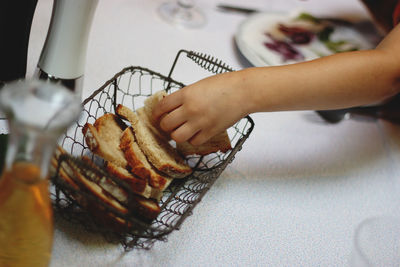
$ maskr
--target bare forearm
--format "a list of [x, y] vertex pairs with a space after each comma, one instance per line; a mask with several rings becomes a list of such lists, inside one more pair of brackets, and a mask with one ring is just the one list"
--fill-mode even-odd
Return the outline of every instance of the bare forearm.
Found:
[[276, 67], [256, 68], [245, 70], [242, 77], [242, 90], [248, 90], [251, 100], [248, 113], [267, 111], [295, 110], [332, 109], [352, 106], [369, 104], [380, 101], [395, 94], [398, 90], [395, 71], [391, 66], [389, 57], [384, 55], [385, 51], [375, 50], [339, 54], [300, 64]]

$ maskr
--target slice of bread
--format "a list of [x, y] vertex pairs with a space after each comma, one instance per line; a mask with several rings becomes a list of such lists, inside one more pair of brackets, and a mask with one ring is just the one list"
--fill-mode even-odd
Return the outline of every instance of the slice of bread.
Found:
[[[90, 178], [85, 176], [79, 166], [70, 161], [62, 161], [58, 169], [59, 157], [62, 153], [66, 153], [62, 148], [58, 148], [52, 160], [52, 170], [54, 171], [59, 170], [59, 177], [69, 184], [75, 189], [84, 190], [99, 199], [104, 204], [114, 208], [117, 211], [122, 214], [135, 213], [147, 219], [153, 219], [157, 217], [160, 212], [160, 208], [157, 201], [136, 195], [132, 195], [132, 199], [129, 200], [128, 193], [117, 185], [106, 176], [98, 176], [93, 173]], [[75, 192], [71, 195], [84, 207], [97, 215], [110, 216], [118, 222], [122, 223], [126, 220], [116, 216], [118, 215], [107, 211], [97, 203], [84, 198]], [[87, 162], [93, 168], [98, 168], [87, 158], [83, 158], [83, 161]], [[103, 212], [98, 212], [100, 208]], [[92, 209], [99, 209], [96, 211]]]
[[102, 116], [95, 121], [94, 125], [87, 123], [84, 126], [82, 130], [87, 144], [90, 150], [105, 160], [105, 166], [108, 172], [124, 181], [129, 185], [130, 185], [133, 192], [146, 198], [154, 198], [158, 200], [162, 197], [162, 192], [159, 188], [151, 187], [147, 180], [135, 175], [128, 171], [129, 166], [124, 154], [120, 147], [120, 141], [121, 135], [126, 126], [116, 115], [108, 113]]
[[[131, 214], [135, 214], [146, 219], [151, 220], [155, 219], [160, 212], [160, 208], [158, 204], [155, 200], [149, 199], [134, 195], [129, 203], [127, 203], [128, 198], [126, 194], [116, 195], [121, 190], [117, 186], [104, 179], [101, 179], [101, 186], [88, 179], [80, 173], [78, 169], [72, 168], [63, 162], [59, 173], [59, 177], [71, 185], [71, 181], [77, 180], [80, 186], [79, 190], [83, 190], [92, 195], [104, 203], [102, 205], [96, 201], [92, 199], [86, 198], [82, 194], [78, 194], [79, 191], [69, 192], [72, 197], [85, 209], [99, 219], [108, 224], [113, 223], [118, 225], [127, 227], [131, 226], [131, 222], [127, 222], [125, 218], [121, 218], [117, 213], [111, 212], [103, 206], [104, 205], [111, 207], [118, 212], [124, 215]], [[117, 199], [125, 203], [122, 205]]]
[[[104, 194], [101, 186], [84, 177], [77, 169], [76, 167], [72, 165], [67, 161], [59, 161], [59, 156], [66, 152], [62, 148], [58, 147], [55, 152], [55, 154], [51, 162], [54, 171], [58, 171], [59, 178], [61, 178], [75, 189], [75, 190], [86, 189], [95, 196], [102, 200], [104, 203], [113, 207], [118, 211], [124, 214], [128, 213], [128, 209], [124, 207], [115, 199]], [[126, 195], [122, 196], [122, 200], [126, 202]], [[121, 198], [120, 194], [116, 195]], [[60, 163], [60, 166], [57, 165]]]
[[64, 151], [61, 147], [57, 147], [53, 156], [51, 160], [49, 168], [50, 176], [53, 176], [57, 174], [62, 177], [64, 181], [71, 186], [74, 190], [78, 190], [79, 188], [78, 184], [71, 179], [69, 174], [71, 174], [72, 170], [66, 165], [61, 162], [60, 168], [58, 168], [59, 162], [59, 157]]
[[169, 142], [171, 139], [169, 134], [163, 131], [162, 131], [160, 127], [158, 127], [158, 124], [154, 124], [151, 118], [152, 117], [149, 117], [145, 110], [145, 107], [143, 107], [136, 110], [136, 114], [141, 122], [156, 136], [161, 140], [163, 140], [163, 142]]
[[[109, 198], [117, 200], [116, 204], [113, 200], [111, 203], [106, 203], [115, 208], [118, 207], [118, 211], [119, 210], [122, 214], [124, 210], [120, 210], [121, 206], [125, 209], [127, 209], [126, 213], [134, 213], [147, 219], [153, 219], [157, 217], [160, 212], [160, 208], [157, 201], [153, 199], [144, 198], [144, 197], [134, 194], [131, 195], [131, 199], [129, 199], [128, 193], [116, 184], [109, 178], [105, 176], [97, 176], [93, 175], [90, 179], [84, 176], [80, 171], [79, 167], [75, 166], [74, 168], [74, 172], [76, 176], [79, 180], [90, 192], [95, 194], [99, 198], [106, 202]], [[123, 205], [118, 206], [117, 203], [118, 203]], [[82, 159], [87, 162], [87, 159]]]
[[153, 132], [153, 130], [146, 125], [146, 123], [139, 119], [137, 114], [128, 108], [122, 105], [118, 105], [116, 112], [118, 115], [130, 122], [135, 136], [135, 139], [148, 160], [158, 171], [174, 178], [182, 178], [192, 173], [192, 169], [185, 162], [184, 160], [168, 142]]
[[115, 114], [107, 113], [97, 119], [93, 125], [89, 123], [85, 124], [82, 130], [87, 144], [90, 150], [104, 159], [110, 161], [119, 166], [126, 168], [128, 165], [123, 153], [119, 147], [121, 132], [127, 127]]
[[146, 123], [148, 127], [150, 127], [153, 132], [162, 138], [168, 141], [172, 140], [171, 139], [169, 134], [163, 131], [159, 125], [159, 122], [154, 119], [153, 118], [152, 113], [155, 107], [163, 98], [167, 96], [167, 92], [165, 90], [161, 90], [156, 92], [152, 95], [147, 98], [144, 102], [144, 107], [137, 110], [136, 111], [136, 112], [142, 121]]
[[109, 173], [115, 177], [121, 179], [129, 185], [133, 192], [146, 198], [150, 198], [160, 200], [163, 194], [163, 188], [159, 188], [153, 187], [149, 185], [148, 180], [142, 178], [138, 178], [126, 169], [118, 166], [110, 162], [105, 162], [105, 167], [108, 173]]
[[202, 145], [198, 146], [194, 146], [189, 143], [190, 142], [177, 143], [177, 149], [181, 154], [185, 156], [192, 155], [207, 155], [216, 152], [221, 151], [219, 152], [225, 153], [232, 149], [229, 137], [227, 133], [227, 131], [225, 131], [219, 134], [218, 134], [210, 139], [205, 143]]
[[[114, 228], [115, 229], [121, 229], [121, 226], [126, 226], [126, 221], [120, 217], [108, 211], [105, 211], [104, 207], [95, 201], [91, 199], [86, 199], [83, 194], [78, 193], [79, 187], [75, 188], [76, 184], [70, 177], [68, 174], [73, 175], [73, 171], [65, 164], [61, 164], [63, 165], [58, 169], [58, 179], [62, 180], [66, 184], [73, 187], [77, 191], [71, 191], [67, 190], [65, 193], [67, 194], [78, 203], [80, 207], [86, 210], [96, 218], [96, 220], [102, 221], [103, 223], [106, 222], [106, 225]], [[69, 168], [69, 171], [64, 171]], [[123, 212], [125, 213], [125, 209]]]
[[121, 139], [120, 147], [124, 153], [126, 159], [131, 168], [130, 171], [136, 175], [141, 177], [146, 180], [148, 180], [150, 185], [154, 188], [158, 188], [161, 192], [166, 189], [172, 181], [172, 178], [159, 174], [149, 162], [135, 139], [132, 128], [128, 126], [122, 134]]
[[[213, 137], [202, 145], [198, 146], [192, 146], [189, 142], [177, 143], [176, 147], [178, 151], [184, 156], [193, 155], [207, 155], [219, 151], [225, 153], [231, 149], [232, 149], [229, 137], [227, 131], [225, 131]], [[159, 126], [159, 122], [154, 120], [152, 116], [152, 112], [155, 107], [167, 94], [164, 90], [162, 90], [155, 93], [151, 96], [146, 99], [144, 103], [144, 108], [136, 111], [141, 120], [146, 122], [155, 134], [169, 141], [171, 140], [169, 134], [163, 131]]]

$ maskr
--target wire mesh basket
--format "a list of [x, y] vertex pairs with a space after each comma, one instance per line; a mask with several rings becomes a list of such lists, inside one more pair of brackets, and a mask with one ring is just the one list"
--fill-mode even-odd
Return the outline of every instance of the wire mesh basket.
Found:
[[[84, 108], [82, 116], [67, 132], [62, 140], [61, 145], [68, 153], [59, 157], [56, 170], [52, 177], [52, 181], [55, 189], [52, 198], [56, 215], [84, 226], [87, 230], [102, 234], [108, 241], [122, 244], [125, 249], [141, 248], [150, 249], [156, 240], [166, 240], [167, 235], [178, 228], [191, 213], [195, 207], [227, 166], [233, 159], [253, 130], [254, 124], [253, 120], [248, 116], [242, 119], [227, 130], [233, 148], [225, 153], [218, 152], [205, 156], [191, 156], [185, 159], [192, 166], [194, 171], [189, 176], [182, 179], [175, 179], [164, 192], [159, 204], [161, 210], [156, 219], [150, 221], [142, 219], [129, 213], [125, 214], [105, 204], [94, 195], [89, 192], [81, 191], [60, 179], [59, 166], [66, 162], [70, 166], [79, 168], [83, 175], [90, 178], [93, 182], [98, 182], [95, 177], [106, 177], [126, 191], [131, 197], [133, 193], [125, 183], [100, 168], [94, 168], [80, 159], [81, 156], [95, 158], [85, 142], [82, 132], [85, 123], [92, 123], [103, 114], [114, 113], [117, 105], [121, 104], [135, 110], [143, 106], [144, 100], [158, 90], [173, 92], [185, 86], [184, 84], [173, 79], [172, 75], [179, 65], [185, 60], [192, 63], [193, 68], [205, 70], [209, 73], [221, 73], [233, 70], [222, 62], [212, 57], [206, 55], [180, 49], [167, 76], [143, 67], [126, 67], [108, 81], [83, 102]], [[93, 212], [87, 212], [94, 207], [99, 211], [120, 219], [117, 229], [109, 224], [107, 220], [99, 220], [99, 216], [93, 216]]]

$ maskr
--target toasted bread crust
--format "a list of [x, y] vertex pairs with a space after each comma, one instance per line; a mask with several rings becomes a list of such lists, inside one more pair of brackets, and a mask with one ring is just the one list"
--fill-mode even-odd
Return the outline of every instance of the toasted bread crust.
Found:
[[144, 107], [142, 108], [137, 109], [136, 112], [140, 119], [152, 130], [154, 134], [158, 135], [161, 138], [166, 140], [167, 142], [171, 140], [171, 139], [170, 135], [162, 130], [158, 122], [153, 118], [152, 113], [155, 107], [163, 98], [167, 96], [167, 92], [165, 90], [161, 90], [156, 92], [152, 95], [145, 99], [144, 103]]
[[84, 126], [82, 130], [85, 140], [90, 150], [94, 153], [98, 155], [108, 161], [111, 161], [119, 166], [123, 167], [127, 167], [128, 164], [124, 156], [123, 152], [119, 149], [120, 137], [122, 132], [126, 127], [120, 119], [116, 115], [108, 113], [102, 116], [95, 121], [94, 125], [87, 123]]
[[122, 105], [118, 105], [117, 108], [116, 113], [123, 118], [128, 120], [130, 122], [136, 138], [137, 143], [151, 164], [160, 172], [174, 178], [182, 178], [188, 175], [192, 172], [191, 168], [185, 163], [183, 159], [171, 145], [163, 139], [158, 136], [140, 120], [136, 113]]
[[105, 162], [105, 167], [108, 173], [115, 177], [116, 177], [127, 183], [130, 187], [134, 193], [140, 194], [148, 198], [151, 196], [150, 190], [146, 190], [147, 182], [144, 180], [135, 177], [131, 174], [125, 169], [110, 162]]
[[152, 187], [157, 188], [163, 191], [171, 183], [172, 178], [166, 177], [159, 174], [155, 171], [153, 167], [148, 161], [146, 157], [143, 153], [136, 141], [131, 126], [122, 132], [120, 147], [124, 153], [126, 159], [131, 168], [131, 172], [147, 180]]
[[129, 185], [133, 192], [146, 198], [151, 198], [159, 200], [161, 199], [163, 193], [161, 189], [152, 187], [148, 183], [148, 181], [140, 178], [133, 175], [125, 169], [122, 168], [110, 162], [105, 162], [105, 167], [108, 173], [124, 181]]
[[152, 120], [151, 120], [146, 112], [144, 107], [143, 107], [136, 110], [136, 114], [141, 122], [158, 138], [164, 142], [169, 142], [171, 139], [169, 134], [161, 130], [161, 128], [156, 124], [152, 123]]
[[131, 172], [135, 174], [145, 180], [151, 183], [151, 172], [149, 166], [145, 166], [146, 160], [144, 154], [135, 153], [139, 150], [135, 150], [134, 146], [138, 146], [134, 140], [134, 136], [130, 127], [125, 129], [121, 136], [121, 140], [120, 147], [124, 154], [126, 159], [127, 159], [128, 163], [131, 168]]
[[134, 209], [138, 214], [139, 215], [151, 220], [155, 219], [161, 211], [161, 209], [156, 200], [152, 199], [147, 199], [140, 196], [134, 195], [133, 198], [132, 202], [130, 203], [130, 207]]
[[177, 149], [181, 154], [185, 156], [192, 155], [199, 155], [203, 156], [206, 155], [220, 151], [220, 152], [225, 153], [232, 149], [229, 137], [226, 131], [225, 131], [208, 140], [207, 142], [202, 145], [198, 146], [194, 146], [189, 143], [190, 142], [177, 143]]

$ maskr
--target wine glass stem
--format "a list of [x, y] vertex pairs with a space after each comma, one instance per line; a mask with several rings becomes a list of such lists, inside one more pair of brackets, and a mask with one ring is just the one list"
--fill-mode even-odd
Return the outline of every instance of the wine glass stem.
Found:
[[195, 1], [193, 0], [177, 0], [177, 2], [180, 7], [185, 9], [188, 10], [194, 7], [195, 3]]
[[195, 4], [193, 0], [177, 0], [177, 5], [176, 16], [183, 20], [184, 21], [188, 21], [192, 20], [192, 9], [194, 8]]
[[173, 2], [169, 1], [169, 2], [162, 3], [158, 9], [159, 15], [165, 20], [177, 26], [188, 28], [194, 28], [202, 26], [205, 24], [206, 20], [205, 16], [202, 11], [197, 8], [195, 0], [174, 0]]

